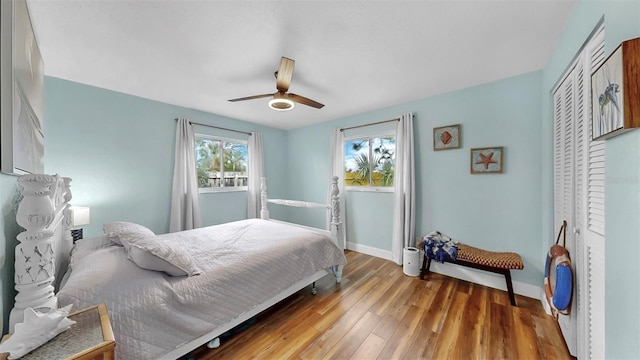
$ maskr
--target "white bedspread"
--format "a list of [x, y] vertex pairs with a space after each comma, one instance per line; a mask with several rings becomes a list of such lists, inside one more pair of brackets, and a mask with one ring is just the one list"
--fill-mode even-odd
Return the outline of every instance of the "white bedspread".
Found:
[[107, 241], [88, 243], [78, 242], [72, 256], [70, 276], [58, 295], [60, 305], [73, 304], [75, 311], [104, 301], [108, 308], [117, 344], [116, 351], [118, 360], [137, 359], [155, 359], [183, 344], [197, 338], [230, 321], [276, 295], [293, 284], [320, 270], [347, 263], [344, 254], [330, 238], [294, 226], [257, 219], [236, 222], [159, 236], [166, 244], [186, 250], [204, 274], [190, 277], [174, 277], [158, 272], [141, 269], [125, 257], [124, 249], [119, 246], [110, 246]]

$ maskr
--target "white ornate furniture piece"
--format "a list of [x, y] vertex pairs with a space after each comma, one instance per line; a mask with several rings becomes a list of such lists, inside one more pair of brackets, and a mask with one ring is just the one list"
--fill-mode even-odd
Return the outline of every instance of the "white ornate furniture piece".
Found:
[[23, 198], [18, 207], [16, 218], [17, 223], [25, 229], [17, 237], [19, 243], [15, 250], [15, 287], [18, 293], [15, 299], [15, 304], [10, 314], [9, 332], [13, 332], [14, 324], [22, 322], [24, 310], [28, 307], [49, 309], [57, 307], [57, 299], [55, 295], [56, 275], [56, 270], [68, 263], [72, 242], [70, 231], [70, 224], [66, 217], [71, 196], [69, 185], [71, 179], [55, 175], [29, 174], [18, 177], [18, 182], [21, 194]]
[[[195, 282], [199, 289], [213, 289], [211, 296], [226, 295], [226, 291], [219, 290], [220, 283], [208, 287], [204, 281], [207, 270], [201, 275], [177, 278], [155, 271], [141, 269], [127, 259], [123, 248], [110, 243], [106, 237], [80, 240], [73, 246], [68, 217], [68, 203], [71, 198], [69, 187], [71, 179], [58, 176], [40, 175], [24, 175], [18, 180], [23, 198], [18, 208], [17, 222], [27, 230], [18, 236], [21, 243], [16, 248], [16, 304], [11, 314], [11, 327], [20, 321], [25, 307], [48, 308], [75, 302], [76, 309], [105, 302], [110, 314], [117, 344], [116, 355], [120, 360], [149, 358], [176, 359], [243, 323], [287, 297], [312, 284], [312, 292], [315, 292], [315, 282], [332, 272], [339, 284], [345, 261], [337, 237], [343, 231], [340, 219], [337, 178], [332, 179], [331, 203], [326, 205], [301, 201], [269, 199], [266, 192], [266, 180], [261, 181], [261, 220], [242, 220], [240, 226], [252, 226], [253, 222], [262, 222], [275, 230], [268, 234], [271, 238], [282, 238], [284, 242], [291, 242], [289, 234], [314, 234], [313, 243], [323, 238], [344, 260], [325, 260], [329, 267], [320, 267], [279, 289], [274, 295], [234, 295], [225, 303], [235, 303], [239, 299], [265, 299], [240, 311], [236, 309], [231, 318], [223, 323], [211, 323], [211, 328], [192, 338], [184, 336], [167, 350], [159, 350], [153, 355], [140, 355], [147, 352], [126, 353], [132, 342], [139, 341], [137, 336], [148, 339], [149, 333], [130, 330], [129, 317], [122, 314], [132, 311], [129, 303], [119, 307], [118, 301], [111, 298], [101, 298], [102, 294], [118, 293], [117, 289], [112, 290], [110, 286], [120, 286], [123, 281], [114, 279], [112, 274], [89, 269], [90, 274], [84, 273], [82, 257], [92, 257], [91, 252], [83, 252], [79, 259], [73, 258], [73, 267], [66, 283], [58, 293], [54, 292], [55, 286], [66, 272], [73, 248], [75, 254], [85, 244], [98, 243], [96, 258], [108, 253], [117, 264], [112, 264], [114, 272], [123, 271], [133, 280], [137, 275], [142, 285], [160, 280], [163, 288], [169, 287], [173, 293], [154, 296], [163, 302], [157, 307], [161, 309], [168, 299], [179, 299], [179, 306], [174, 306], [158, 315], [147, 315], [146, 310], [154, 311], [156, 307], [146, 304], [139, 310], [138, 316], [153, 320], [149, 329], [157, 329], [166, 323], [163, 316], [180, 317], [180, 312], [186, 310], [193, 320], [194, 309], [182, 309], [184, 302], [178, 290], [184, 283]], [[329, 230], [312, 228], [269, 219], [268, 203], [310, 208], [325, 208], [329, 217]], [[261, 241], [257, 246], [261, 250], [248, 250], [252, 261], [243, 261], [244, 271], [253, 276], [280, 265], [262, 262], [255, 252], [263, 252]], [[97, 295], [89, 295], [90, 300], [75, 298], [78, 284], [87, 284], [88, 288], [80, 288], [80, 293], [97, 290]], [[187, 240], [193, 233], [178, 233], [159, 235], [158, 238], [177, 236]], [[216, 261], [229, 257], [200, 253], [199, 260], [212, 258]], [[299, 249], [310, 248], [310, 237], [297, 242]], [[231, 223], [212, 227], [215, 233], [228, 229], [221, 226], [237, 226]], [[214, 273], [236, 273], [236, 268], [228, 269], [217, 269]], [[314, 258], [330, 257], [315, 249]], [[298, 258], [300, 254], [290, 255], [286, 251], [279, 257]], [[247, 239], [238, 240], [232, 247], [238, 247], [246, 241], [256, 241]], [[160, 346], [173, 341], [162, 338]], [[280, 279], [271, 284], [267, 281], [266, 287], [274, 287]], [[135, 289], [136, 297], [144, 290]], [[205, 228], [190, 231], [210, 231]], [[243, 245], [243, 250], [255, 247]], [[216, 307], [207, 312], [218, 312]], [[246, 287], [253, 288], [244, 282], [240, 282]], [[253, 266], [253, 258], [259, 263]], [[88, 267], [97, 266], [95, 262]]]

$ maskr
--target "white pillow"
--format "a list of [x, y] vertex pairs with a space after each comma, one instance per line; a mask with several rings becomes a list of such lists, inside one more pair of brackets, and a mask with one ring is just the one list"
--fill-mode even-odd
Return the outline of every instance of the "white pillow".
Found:
[[130, 233], [121, 233], [119, 237], [123, 244], [127, 252], [127, 257], [135, 263], [138, 267], [145, 269], [164, 272], [172, 276], [191, 276], [200, 274], [202, 272], [193, 264], [189, 255], [178, 250], [161, 243], [155, 235], [138, 234], [129, 232]]
[[114, 243], [119, 245], [123, 245], [123, 244], [119, 236], [123, 233], [133, 233], [143, 235], [155, 235], [151, 230], [141, 225], [135, 223], [127, 222], [113, 222], [103, 225], [103, 230], [108, 239]]

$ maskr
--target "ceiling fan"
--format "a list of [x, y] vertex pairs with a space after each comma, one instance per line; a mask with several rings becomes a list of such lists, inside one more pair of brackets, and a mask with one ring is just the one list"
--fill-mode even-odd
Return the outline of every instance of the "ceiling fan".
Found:
[[325, 106], [324, 105], [308, 98], [292, 93], [287, 93], [290, 85], [295, 64], [294, 60], [282, 56], [278, 70], [274, 74], [276, 77], [276, 86], [277, 92], [234, 99], [227, 100], [233, 102], [257, 99], [261, 98], [272, 97], [272, 98], [269, 102], [269, 107], [278, 111], [285, 111], [293, 109], [295, 103], [298, 103], [319, 109]]

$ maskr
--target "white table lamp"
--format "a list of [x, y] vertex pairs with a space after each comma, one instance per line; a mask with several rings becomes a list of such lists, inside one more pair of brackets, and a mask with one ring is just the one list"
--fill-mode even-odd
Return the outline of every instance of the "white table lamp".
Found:
[[83, 230], [81, 226], [86, 225], [90, 223], [90, 207], [74, 206], [70, 206], [71, 216], [71, 224], [72, 228], [71, 231], [73, 242], [83, 238]]

